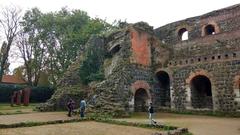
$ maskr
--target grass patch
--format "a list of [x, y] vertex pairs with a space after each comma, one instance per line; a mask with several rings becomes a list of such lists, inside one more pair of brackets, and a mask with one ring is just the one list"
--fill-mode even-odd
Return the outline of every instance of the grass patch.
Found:
[[30, 106], [17, 105], [11, 106], [10, 104], [6, 103], [0, 103], [0, 115], [6, 115], [21, 114], [30, 113], [34, 111], [35, 108], [38, 103], [33, 103], [28, 105]]
[[7, 103], [0, 103], [0, 111], [7, 110], [14, 110], [29, 109], [33, 109], [35, 107], [37, 107], [35, 106], [39, 103], [33, 103], [28, 105], [30, 106], [17, 105], [11, 106], [11, 104]]
[[197, 115], [208, 116], [223, 117], [227, 117], [240, 118], [240, 112], [229, 112], [215, 111], [199, 110], [182, 110], [180, 111], [172, 109], [160, 109], [159, 112], [173, 113], [176, 114], [192, 115]]
[[51, 121], [45, 122], [33, 122], [31, 121], [18, 123], [10, 124], [4, 125], [6, 124], [0, 124], [0, 128], [10, 128], [27, 127], [38, 126], [43, 125], [54, 124], [69, 123], [74, 122], [91, 121], [101, 122], [103, 123], [119, 125], [128, 126], [138, 127], [142, 128], [146, 128], [162, 130], [166, 131], [173, 130], [177, 129], [178, 128], [173, 126], [159, 125], [154, 125], [139, 123], [123, 121], [120, 121], [106, 118], [86, 117], [88, 118], [80, 119], [62, 120]]

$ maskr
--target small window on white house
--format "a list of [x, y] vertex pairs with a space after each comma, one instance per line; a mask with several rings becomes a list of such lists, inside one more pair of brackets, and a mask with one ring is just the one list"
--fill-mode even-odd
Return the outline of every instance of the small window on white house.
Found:
[[188, 40], [188, 32], [186, 28], [183, 28], [179, 30], [178, 33], [179, 38], [181, 41]]

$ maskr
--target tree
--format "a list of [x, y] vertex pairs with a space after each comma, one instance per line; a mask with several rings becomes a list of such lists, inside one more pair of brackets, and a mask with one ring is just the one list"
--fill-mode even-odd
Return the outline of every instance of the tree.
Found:
[[71, 64], [75, 61], [77, 56], [82, 52], [91, 34], [98, 34], [107, 29], [111, 26], [103, 20], [97, 18], [91, 19], [86, 12], [79, 10], [74, 10], [70, 11], [65, 8], [57, 12], [42, 13], [39, 9], [35, 8], [26, 12], [21, 23], [22, 29], [21, 34], [19, 34], [18, 41], [17, 45], [21, 53], [21, 56], [24, 60], [26, 70], [29, 84], [36, 86], [39, 81], [41, 71], [48, 73], [48, 77], [51, 83], [55, 85], [57, 81], [63, 74]]
[[13, 71], [13, 75], [18, 78], [20, 79], [24, 79], [25, 81], [24, 74], [24, 68], [25, 70], [24, 66], [22, 66], [15, 68]]
[[21, 10], [15, 7], [10, 7], [12, 8], [4, 8], [1, 13], [2, 17], [0, 20], [0, 24], [3, 30], [4, 36], [5, 36], [5, 40], [2, 44], [1, 50], [0, 67], [0, 82], [2, 81], [2, 77], [4, 73], [4, 72], [8, 66], [7, 65], [8, 61], [9, 51], [11, 47], [18, 32], [19, 28], [19, 22], [21, 18]]
[[24, 65], [26, 69], [27, 78], [29, 85], [37, 86], [40, 77], [40, 73], [44, 66], [45, 58], [46, 57], [44, 53], [46, 52], [46, 48], [44, 44], [44, 38], [41, 34], [41, 28], [39, 25], [39, 20], [42, 15], [42, 13], [36, 8], [33, 9], [28, 11], [27, 11], [23, 17], [23, 19], [21, 23], [20, 23], [22, 27], [22, 31], [18, 34], [17, 48], [18, 47], [21, 56], [24, 61]]
[[44, 72], [41, 72], [40, 74], [39, 83], [38, 81], [38, 86], [49, 86], [50, 84], [48, 79], [48, 75]]

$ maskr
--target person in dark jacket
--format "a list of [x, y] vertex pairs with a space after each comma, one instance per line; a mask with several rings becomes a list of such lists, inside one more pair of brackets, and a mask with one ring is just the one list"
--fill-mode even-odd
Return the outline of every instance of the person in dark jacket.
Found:
[[153, 117], [154, 111], [152, 103], [151, 102], [148, 109], [149, 115], [150, 124], [152, 125], [157, 123], [154, 119], [153, 121]]
[[74, 103], [72, 99], [70, 99], [67, 104], [68, 114], [69, 118], [70, 117], [72, 116], [73, 106]]

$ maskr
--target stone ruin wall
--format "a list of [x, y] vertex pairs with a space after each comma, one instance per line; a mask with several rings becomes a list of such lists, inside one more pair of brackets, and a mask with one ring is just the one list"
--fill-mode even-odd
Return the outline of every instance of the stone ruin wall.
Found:
[[[239, 93], [240, 58], [240, 5], [236, 5], [231, 7], [212, 12], [204, 15], [184, 20], [166, 25], [155, 30], [157, 37], [163, 42], [168, 44], [173, 50], [173, 54], [172, 52], [167, 67], [162, 68], [169, 71], [169, 75], [172, 77], [171, 83], [172, 95], [171, 99], [173, 108], [181, 108], [194, 109], [192, 105], [193, 103], [191, 95], [195, 94], [191, 92], [191, 80], [196, 76], [201, 75], [206, 77], [210, 80], [212, 88], [212, 110], [229, 111], [235, 111], [240, 110]], [[181, 33], [178, 32], [183, 29], [188, 30], [188, 40], [181, 41]], [[205, 30], [208, 25], [213, 26], [215, 30], [214, 34], [207, 35]]]
[[[158, 108], [193, 109], [201, 109], [225, 111], [235, 111], [240, 110], [240, 94], [239, 90], [240, 80], [240, 22], [240, 5], [236, 5], [231, 7], [212, 12], [204, 15], [168, 24], [155, 30], [145, 23], [141, 22], [129, 25], [124, 28], [114, 32], [104, 39], [104, 50], [111, 55], [104, 60], [105, 80], [89, 87], [92, 91], [90, 97], [89, 107], [96, 112], [113, 112], [122, 114], [135, 111], [146, 111], [149, 102], [153, 102], [154, 106]], [[207, 96], [200, 95], [194, 90], [192, 85], [194, 80], [200, 79], [204, 76], [211, 85], [211, 99]], [[209, 32], [204, 30], [210, 25], [214, 28], [214, 34], [207, 35]], [[182, 41], [181, 37], [184, 31], [188, 31], [188, 40]], [[68, 75], [71, 76], [76, 75], [74, 72]], [[199, 79], [195, 77], [201, 76]], [[94, 97], [94, 101], [90, 99]]]

